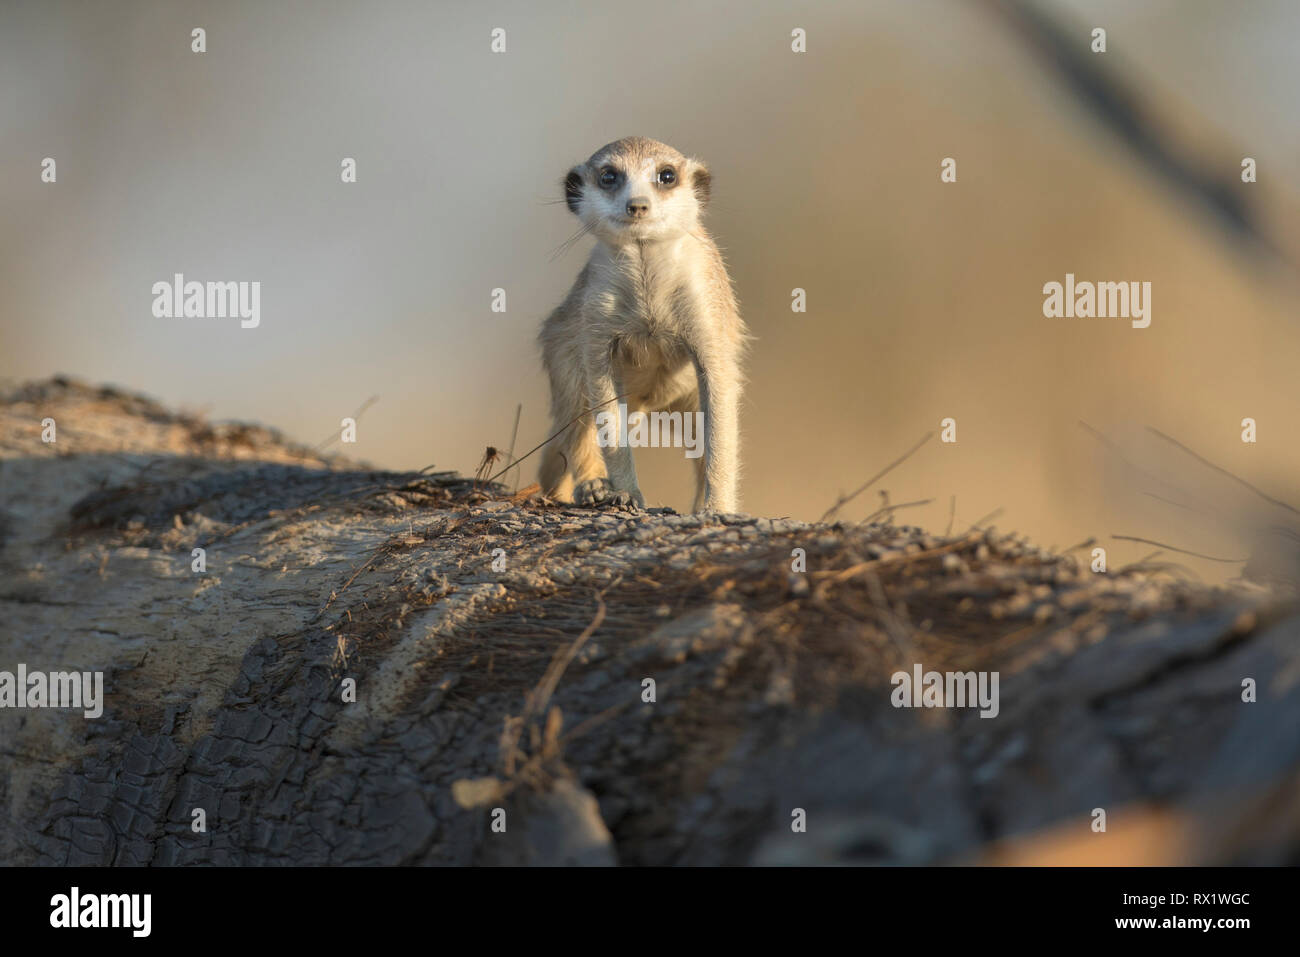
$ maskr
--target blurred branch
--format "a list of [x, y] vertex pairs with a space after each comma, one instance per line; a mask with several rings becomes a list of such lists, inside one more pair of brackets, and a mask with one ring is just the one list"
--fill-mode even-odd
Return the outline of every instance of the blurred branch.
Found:
[[1300, 272], [1300, 262], [1265, 231], [1239, 187], [1234, 173], [1220, 171], [1221, 160], [1212, 161], [1191, 155], [1189, 149], [1175, 144], [1172, 137], [1162, 130], [1137, 93], [1138, 83], [1121, 76], [1111, 57], [1091, 54], [1088, 31], [1068, 28], [1029, 0], [976, 0], [1006, 25], [1071, 95], [1120, 141], [1153, 173], [1185, 199], [1208, 211], [1230, 241], [1247, 240], [1255, 250]]

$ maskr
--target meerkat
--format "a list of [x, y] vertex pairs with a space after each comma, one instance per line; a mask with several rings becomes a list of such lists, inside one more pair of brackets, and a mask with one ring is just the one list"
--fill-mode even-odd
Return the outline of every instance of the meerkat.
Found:
[[695, 458], [695, 511], [736, 512], [738, 504], [741, 362], [747, 336], [722, 254], [700, 221], [710, 195], [711, 173], [704, 163], [650, 138], [628, 137], [606, 145], [568, 173], [563, 182], [567, 206], [598, 241], [567, 297], [543, 323], [539, 339], [551, 389], [552, 433], [561, 433], [545, 447], [538, 480], [548, 498], [584, 505], [645, 506], [628, 443], [598, 441], [595, 412], [625, 403], [628, 412], [703, 413], [704, 455]]

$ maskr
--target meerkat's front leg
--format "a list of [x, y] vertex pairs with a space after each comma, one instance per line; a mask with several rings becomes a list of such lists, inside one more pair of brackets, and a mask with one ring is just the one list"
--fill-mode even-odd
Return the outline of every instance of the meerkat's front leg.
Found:
[[619, 405], [622, 401], [621, 378], [611, 364], [601, 366], [592, 381], [593, 406], [599, 404], [598, 413], [606, 413], [596, 419], [598, 423], [606, 423], [614, 428], [597, 428], [597, 435], [605, 437], [600, 449], [608, 478], [594, 479], [581, 483], [574, 491], [574, 501], [579, 504], [595, 505], [604, 504], [645, 507], [644, 496], [639, 489], [631, 449], [625, 442], [624, 428], [626, 424], [620, 413]]
[[737, 488], [739, 477], [739, 425], [738, 418], [740, 391], [739, 364], [735, 356], [725, 349], [714, 349], [708, 351], [698, 350], [692, 355], [697, 373], [700, 408], [703, 414], [705, 434], [704, 507], [706, 511], [732, 513], [738, 510]]

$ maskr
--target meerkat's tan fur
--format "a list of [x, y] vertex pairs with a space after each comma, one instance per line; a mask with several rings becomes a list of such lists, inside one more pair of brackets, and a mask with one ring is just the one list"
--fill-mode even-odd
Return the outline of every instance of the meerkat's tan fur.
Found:
[[707, 166], [660, 142], [632, 136], [607, 145], [569, 173], [565, 181], [566, 202], [598, 242], [564, 302], [545, 320], [539, 337], [551, 388], [554, 431], [565, 430], [544, 448], [539, 480], [546, 494], [563, 502], [644, 506], [630, 449], [624, 441], [600, 447], [593, 408], [616, 414], [619, 402], [626, 403], [628, 412], [703, 412], [704, 455], [696, 460], [695, 509], [734, 513], [738, 507], [739, 451], [738, 407], [741, 393], [741, 363], [746, 334], [722, 255], [700, 221], [712, 181]]

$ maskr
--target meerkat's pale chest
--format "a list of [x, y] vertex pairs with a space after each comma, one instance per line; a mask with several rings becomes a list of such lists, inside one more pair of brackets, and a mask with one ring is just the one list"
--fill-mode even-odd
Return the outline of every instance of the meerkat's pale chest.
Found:
[[609, 321], [618, 326], [621, 335], [656, 340], [669, 340], [662, 345], [670, 347], [671, 341], [679, 339], [685, 313], [692, 299], [691, 286], [694, 277], [688, 263], [679, 256], [664, 254], [654, 255], [634, 249], [631, 253], [605, 263], [597, 273], [604, 281], [599, 300], [599, 307]]

